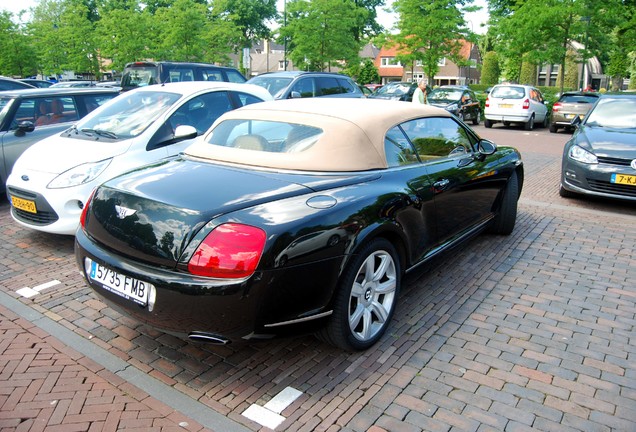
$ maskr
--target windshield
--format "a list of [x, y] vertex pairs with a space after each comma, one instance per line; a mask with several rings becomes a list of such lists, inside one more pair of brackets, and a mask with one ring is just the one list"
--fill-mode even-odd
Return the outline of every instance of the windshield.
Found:
[[586, 126], [592, 126], [622, 129], [631, 129], [636, 128], [636, 97], [632, 98], [601, 98], [590, 113], [586, 121]]
[[123, 73], [121, 84], [123, 88], [133, 88], [146, 86], [159, 83], [158, 74], [158, 68], [155, 66], [151, 66], [147, 67], [138, 67], [126, 68]]
[[116, 98], [102, 109], [96, 112], [96, 115], [87, 117], [76, 126], [79, 131], [92, 132], [106, 132], [119, 139], [126, 139], [134, 137], [140, 134], [173, 105], [183, 95], [174, 93], [155, 91], [141, 91], [132, 93], [126, 93]]
[[435, 89], [429, 94], [428, 99], [431, 100], [457, 101], [461, 98], [463, 93], [461, 90], [453, 89]]
[[402, 95], [409, 92], [411, 85], [410, 83], [402, 83], [392, 84], [390, 83], [377, 90], [375, 93], [377, 95]]
[[257, 85], [262, 87], [266, 89], [272, 96], [276, 96], [280, 91], [288, 87], [292, 80], [292, 78], [280, 77], [276, 77], [258, 76], [251, 79], [249, 83]]

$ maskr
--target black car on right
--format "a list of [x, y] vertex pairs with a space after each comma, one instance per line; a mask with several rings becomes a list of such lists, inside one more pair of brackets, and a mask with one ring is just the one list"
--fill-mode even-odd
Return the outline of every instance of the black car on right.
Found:
[[563, 153], [560, 192], [561, 197], [571, 197], [579, 194], [636, 201], [636, 94], [602, 95], [583, 120], [575, 116], [571, 124], [577, 128], [570, 140], [565, 144]]
[[474, 92], [467, 87], [459, 86], [450, 86], [435, 87], [428, 95], [428, 104], [445, 109], [465, 122], [471, 121], [473, 125], [478, 125], [481, 120], [481, 111], [480, 104]]

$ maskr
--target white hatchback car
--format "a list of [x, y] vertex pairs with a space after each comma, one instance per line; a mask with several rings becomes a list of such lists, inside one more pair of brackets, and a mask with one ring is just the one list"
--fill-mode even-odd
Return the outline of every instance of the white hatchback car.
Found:
[[500, 84], [493, 87], [487, 98], [485, 105], [484, 114], [485, 120], [484, 124], [486, 128], [491, 128], [494, 123], [501, 122], [507, 126], [513, 123], [520, 123], [524, 125], [525, 130], [532, 130], [536, 123], [542, 127], [546, 127], [548, 122], [548, 111], [541, 93], [537, 88], [528, 85], [506, 84]]
[[50, 233], [74, 235], [79, 223], [80, 214], [93, 189], [104, 181], [143, 165], [158, 162], [175, 156], [191, 143], [194, 138], [206, 131], [221, 114], [241, 106], [273, 99], [268, 91], [255, 85], [220, 82], [183, 82], [143, 87], [120, 95], [88, 115], [71, 128], [63, 132], [37, 142], [20, 156], [7, 180], [7, 195], [10, 199], [12, 216], [20, 225]]

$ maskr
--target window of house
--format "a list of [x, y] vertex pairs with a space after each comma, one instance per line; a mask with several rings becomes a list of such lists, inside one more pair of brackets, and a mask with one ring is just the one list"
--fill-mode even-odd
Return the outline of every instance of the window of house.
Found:
[[445, 66], [446, 64], [446, 59], [445, 57], [441, 59], [438, 62], [438, 66]]
[[381, 60], [381, 66], [401, 66], [400, 62], [394, 57], [382, 57]]

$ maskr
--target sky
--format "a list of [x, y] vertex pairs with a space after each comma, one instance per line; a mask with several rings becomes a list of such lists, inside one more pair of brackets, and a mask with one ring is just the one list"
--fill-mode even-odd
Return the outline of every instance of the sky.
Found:
[[[486, 29], [480, 25], [488, 20], [487, 5], [486, 0], [475, 0], [474, 5], [482, 7], [482, 10], [476, 13], [466, 14], [465, 19], [469, 27], [475, 32], [481, 34], [485, 33]], [[8, 10], [17, 16], [20, 10], [27, 10], [37, 4], [38, 0], [3, 0], [0, 9]], [[378, 11], [378, 20], [385, 28], [390, 29], [395, 22], [395, 17], [393, 14], [386, 12], [381, 7]], [[282, 12], [285, 0], [278, 0], [278, 9]], [[385, 0], [386, 5], [385, 8], [393, 2], [392, 0]]]

